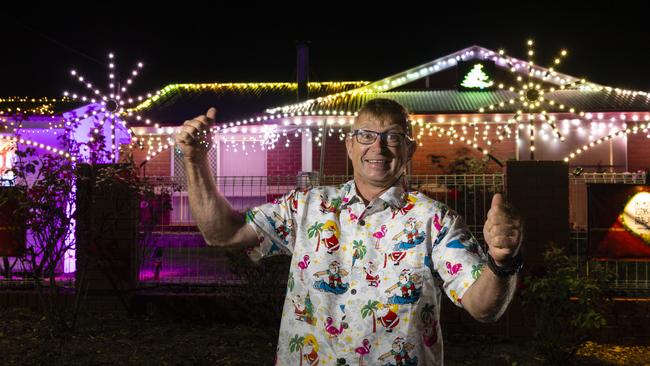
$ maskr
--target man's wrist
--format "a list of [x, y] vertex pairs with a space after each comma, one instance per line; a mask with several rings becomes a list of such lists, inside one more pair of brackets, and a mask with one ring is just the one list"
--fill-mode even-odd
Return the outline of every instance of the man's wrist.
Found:
[[488, 259], [487, 263], [489, 268], [496, 276], [501, 277], [508, 277], [516, 274], [520, 272], [523, 267], [523, 259], [521, 251], [520, 251], [506, 264], [501, 265], [496, 263], [496, 262], [489, 252], [487, 254]]

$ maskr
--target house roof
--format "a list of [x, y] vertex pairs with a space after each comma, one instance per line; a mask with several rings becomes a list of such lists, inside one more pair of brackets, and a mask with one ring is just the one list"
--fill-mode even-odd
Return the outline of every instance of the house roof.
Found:
[[[206, 111], [211, 107], [217, 107], [217, 117], [219, 121], [230, 120], [247, 117], [255, 113], [261, 113], [266, 109], [282, 103], [297, 100], [297, 83], [282, 82], [284, 83], [222, 83], [200, 84], [178, 84], [170, 85], [163, 89], [155, 96], [144, 102], [134, 109], [135, 113], [141, 114], [143, 119], [138, 123], [131, 122], [131, 125], [145, 125], [144, 120], [148, 119], [161, 125], [177, 125]], [[309, 82], [308, 91], [310, 97], [320, 97], [354, 89], [367, 84], [364, 80], [350, 82]]]
[[[481, 108], [503, 102], [505, 106], [496, 106], [490, 113], [516, 113], [518, 103], [510, 104], [509, 100], [518, 98], [518, 94], [508, 91], [501, 90], [495, 91], [479, 91], [463, 92], [455, 90], [427, 90], [423, 91], [394, 91], [349, 95], [334, 99], [325, 100], [302, 107], [289, 110], [289, 112], [298, 112], [304, 114], [315, 114], [319, 111], [326, 110], [333, 114], [350, 111], [356, 111], [367, 101], [377, 98], [386, 98], [396, 100], [406, 107], [412, 114], [442, 114], [465, 113], [478, 113]], [[642, 111], [650, 111], [650, 99], [646, 96], [638, 94], [625, 94], [603, 89], [598, 91], [570, 90], [560, 90], [546, 94], [544, 98], [554, 101], [555, 105], [546, 105], [545, 110], [550, 113], [565, 113], [569, 108], [573, 108], [577, 111], [593, 112]], [[560, 105], [566, 107], [561, 110]]]
[[[642, 92], [623, 91], [589, 82], [581, 82], [581, 79], [536, 65], [530, 66], [527, 62], [475, 45], [373, 82], [358, 81], [309, 83], [309, 100], [296, 104], [297, 83], [232, 83], [170, 84], [132, 110], [143, 117], [140, 121], [130, 118], [128, 123], [133, 126], [146, 126], [147, 119], [162, 126], [178, 125], [213, 106], [218, 109], [217, 120], [221, 122], [230, 122], [238, 120], [252, 120], [265, 114], [273, 119], [269, 114], [338, 115], [355, 113], [367, 100], [380, 97], [391, 98], [403, 103], [413, 114], [433, 114], [480, 113], [481, 108], [497, 104], [495, 108], [485, 112], [496, 113], [513, 113], [520, 109], [519, 102], [507, 103], [512, 99], [516, 100], [517, 94], [507, 90], [479, 91], [459, 91], [454, 87], [456, 82], [455, 69], [460, 61], [487, 60], [493, 61], [507, 87], [517, 85], [509, 69], [515, 69], [515, 75], [522, 75], [543, 84], [545, 88], [565, 89], [547, 92], [543, 97], [556, 105], [545, 105], [546, 112], [565, 112], [570, 108], [586, 112], [633, 112], [650, 111], [650, 94]], [[18, 108], [41, 111], [45, 114], [58, 114], [78, 107], [81, 103], [68, 100], [58, 100], [54, 103], [25, 99], [18, 101], [0, 100], [0, 116], [10, 108], [14, 111]], [[435, 82], [447, 78], [448, 85]]]
[[[531, 80], [543, 85], [548, 91], [543, 97], [554, 104], [549, 103], [543, 108], [548, 112], [564, 112], [573, 107], [576, 111], [593, 112], [609, 112], [650, 111], [650, 93], [625, 91], [585, 81], [579, 78], [536, 65], [530, 66], [527, 62], [478, 46], [472, 46], [462, 50], [376, 81], [355, 89], [319, 98], [314, 98], [304, 102], [285, 105], [267, 109], [267, 113], [274, 114], [283, 113], [308, 115], [315, 114], [345, 114], [356, 111], [368, 100], [381, 97], [394, 99], [405, 105], [412, 113], [419, 114], [442, 113], [480, 113], [480, 109], [503, 102], [504, 106], [497, 106], [488, 112], [513, 113], [521, 108], [517, 94], [506, 89], [511, 86], [515, 86], [515, 92], [520, 90], [511, 70], [515, 69], [515, 75], [522, 75], [525, 81]], [[437, 78], [453, 78], [456, 83], [455, 69], [459, 61], [488, 60], [493, 62], [500, 72], [506, 88], [489, 91], [460, 91], [456, 88], [430, 87], [430, 80]], [[516, 103], [507, 103], [514, 98]]]
[[[266, 82], [262, 83], [217, 83], [195, 84], [170, 84], [132, 110], [143, 117], [140, 121], [130, 118], [128, 123], [133, 126], [146, 125], [146, 118], [161, 125], [177, 125], [191, 118], [213, 106], [218, 108], [218, 120], [230, 120], [245, 117], [255, 113], [261, 113], [266, 109], [282, 103], [295, 101], [297, 97], [297, 82]], [[10, 97], [0, 99], [0, 116], [33, 115], [60, 115], [89, 103], [67, 98], [50, 98]], [[312, 82], [308, 84], [308, 96], [319, 97], [333, 94], [367, 85], [368, 81], [331, 81], [329, 82]]]
[[41, 116], [48, 115], [59, 115], [63, 113], [79, 107], [88, 103], [73, 100], [66, 97], [61, 98], [35, 97], [0, 97], [0, 116], [12, 117], [19, 116], [26, 116], [37, 115]]

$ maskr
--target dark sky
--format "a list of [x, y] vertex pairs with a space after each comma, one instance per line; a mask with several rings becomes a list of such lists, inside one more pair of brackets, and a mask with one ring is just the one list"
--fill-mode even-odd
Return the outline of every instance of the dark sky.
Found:
[[18, 13], [1, 21], [2, 51], [0, 58], [0, 95], [60, 96], [63, 90], [80, 91], [82, 87], [68, 75], [73, 67], [102, 88], [107, 84], [106, 54], [112, 50], [117, 56], [116, 63], [122, 73], [127, 73], [140, 60], [145, 63], [145, 68], [131, 90], [137, 93], [152, 91], [174, 82], [218, 82], [293, 81], [295, 77], [295, 40], [310, 40], [310, 77], [312, 81], [339, 80], [375, 80], [426, 62], [474, 44], [493, 49], [504, 48], [514, 57], [525, 58], [525, 40], [532, 36], [537, 44], [538, 63], [546, 67], [561, 48], [568, 48], [569, 56], [558, 70], [602, 84], [650, 92], [648, 57], [650, 50], [650, 31], [642, 9], [623, 6], [619, 0], [615, 11], [609, 8], [545, 8], [541, 6], [504, 10], [508, 7], [475, 8], [470, 2], [464, 8], [436, 12], [431, 3], [394, 12], [387, 7], [365, 15], [349, 14], [346, 9], [322, 15], [313, 9], [300, 16], [249, 16], [244, 9], [230, 13], [220, 13], [188, 7], [158, 15], [159, 9], [133, 13], [108, 6], [88, 4], [86, 8], [64, 13]]

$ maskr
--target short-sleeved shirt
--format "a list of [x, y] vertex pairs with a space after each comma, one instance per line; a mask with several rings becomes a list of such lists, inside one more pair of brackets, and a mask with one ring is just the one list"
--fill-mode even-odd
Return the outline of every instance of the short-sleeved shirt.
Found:
[[247, 221], [258, 233], [259, 245], [248, 252], [253, 262], [279, 253], [292, 256], [278, 342], [276, 359], [278, 365], [299, 365], [301, 356], [303, 365], [335, 365], [344, 358], [347, 365], [356, 365], [362, 361], [366, 365], [443, 365], [442, 333], [439, 321], [442, 291], [456, 304], [461, 307], [463, 294], [479, 276], [486, 261], [486, 248], [477, 241], [459, 215], [445, 205], [418, 192], [407, 190], [402, 180], [392, 186], [379, 197], [366, 205], [357, 193], [353, 180], [336, 187], [331, 186], [292, 191], [273, 202], [252, 209], [247, 212]]

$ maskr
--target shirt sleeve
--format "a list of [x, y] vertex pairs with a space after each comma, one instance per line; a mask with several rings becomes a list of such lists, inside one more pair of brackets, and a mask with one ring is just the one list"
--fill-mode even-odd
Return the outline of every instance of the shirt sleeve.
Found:
[[456, 306], [462, 307], [462, 298], [465, 292], [479, 276], [487, 260], [485, 249], [479, 243], [473, 235], [460, 215], [451, 209], [440, 213], [441, 218], [434, 218], [434, 225], [437, 221], [439, 229], [432, 239], [433, 245], [431, 256], [434, 268], [442, 280], [442, 288]]
[[247, 250], [247, 252], [252, 261], [257, 263], [260, 259], [280, 254], [291, 255], [293, 252], [296, 236], [295, 225], [296, 221], [295, 216], [298, 206], [298, 196], [301, 192], [294, 190], [273, 201], [250, 209], [246, 212], [246, 223], [254, 229], [258, 237], [258, 245]]

